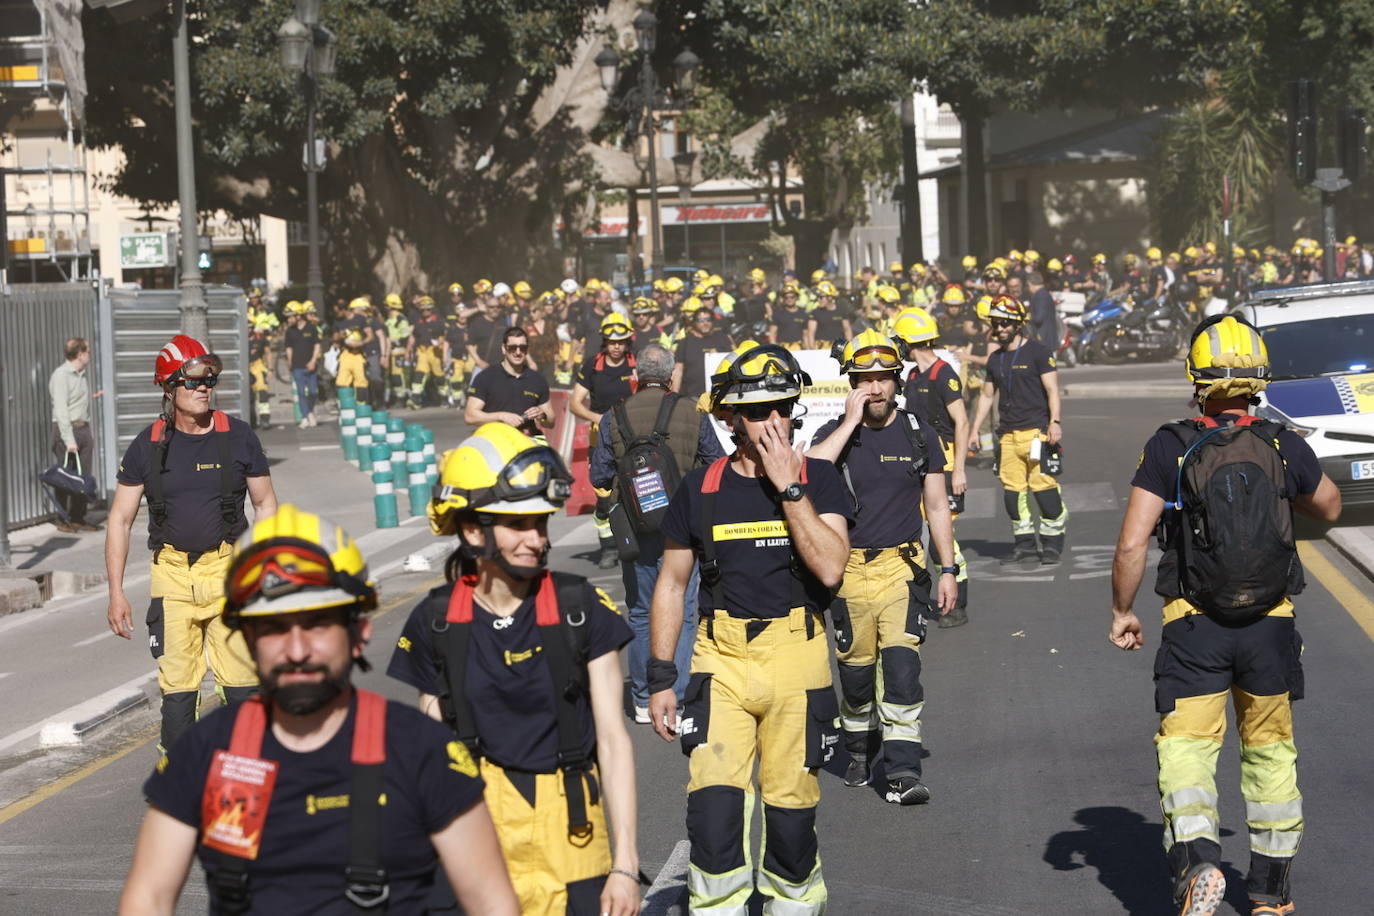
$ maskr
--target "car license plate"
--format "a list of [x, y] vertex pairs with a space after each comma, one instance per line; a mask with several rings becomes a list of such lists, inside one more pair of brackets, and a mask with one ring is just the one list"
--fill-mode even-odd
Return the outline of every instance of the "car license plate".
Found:
[[1374, 459], [1369, 460], [1355, 461], [1351, 462], [1351, 477], [1355, 480], [1374, 479]]

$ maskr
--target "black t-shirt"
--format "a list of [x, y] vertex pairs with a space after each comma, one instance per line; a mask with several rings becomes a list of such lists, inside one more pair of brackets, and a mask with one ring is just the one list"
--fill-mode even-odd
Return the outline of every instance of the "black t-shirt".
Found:
[[467, 326], [459, 323], [458, 318], [447, 318], [445, 322], [444, 334], [449, 344], [451, 354], [454, 359], [461, 360], [466, 359]]
[[[166, 463], [161, 470], [162, 494], [167, 507], [165, 531], [149, 514], [149, 548], [155, 548], [164, 543], [185, 552], [211, 551], [223, 541], [233, 541], [247, 529], [244, 502], [247, 492], [247, 478], [269, 476], [269, 466], [258, 437], [248, 424], [229, 416], [229, 431], [223, 434], [213, 431], [199, 436], [177, 432], [170, 424], [164, 434], [166, 445]], [[147, 483], [157, 466], [158, 452], [151, 444], [151, 425], [138, 433], [123, 456], [117, 476], [118, 483], [143, 487], [145, 498], [152, 498]], [[232, 493], [237, 517], [226, 534], [223, 529], [221, 510], [220, 435], [228, 435], [233, 475]]]
[[767, 313], [768, 298], [766, 292], [737, 299], [734, 306], [734, 317], [737, 322], [751, 324], [765, 320]]
[[494, 321], [483, 311], [469, 317], [467, 341], [469, 345], [473, 346], [477, 355], [493, 366], [500, 361], [500, 339], [507, 325], [499, 319]]
[[926, 370], [912, 369], [905, 383], [903, 394], [905, 408], [918, 416], [920, 420], [935, 429], [943, 443], [953, 444], [954, 426], [946, 405], [962, 398], [962, 386], [958, 372], [942, 359]]
[[966, 327], [967, 322], [971, 317], [962, 306], [952, 312], [943, 305], [935, 316], [939, 334], [940, 344], [945, 347], [959, 347], [968, 345], [973, 341]]
[[1042, 343], [1032, 340], [1013, 350], [999, 350], [988, 357], [987, 372], [997, 389], [999, 417], [997, 431], [999, 435], [1013, 430], [1046, 429], [1050, 418], [1048, 400], [1041, 378], [1043, 374], [1057, 371], [1055, 359], [1051, 351]]
[[366, 337], [365, 329], [371, 326], [370, 321], [364, 316], [350, 313], [347, 316], [336, 322], [335, 327], [336, 332], [346, 335], [348, 331], [356, 329], [362, 337]]
[[[732, 463], [722, 475], [721, 487], [715, 497], [712, 525], [724, 599], [729, 611], [761, 618], [786, 617], [793, 606], [791, 560], [793, 551], [787, 525], [773, 487], [766, 477], [747, 478], [736, 472]], [[688, 472], [672, 498], [660, 528], [664, 536], [701, 554], [702, 539], [701, 518], [702, 485], [709, 465]], [[806, 483], [801, 484], [818, 514], [837, 514], [853, 522], [853, 502], [834, 466], [826, 461], [806, 459]], [[829, 607], [831, 592], [802, 565], [807, 607], [818, 612]], [[709, 587], [703, 581], [699, 592], [700, 607], [711, 608], [714, 604]]]
[[[1178, 472], [1185, 449], [1181, 440], [1171, 431], [1160, 429], [1144, 445], [1131, 484], [1159, 497], [1167, 503], [1173, 503], [1177, 497]], [[1318, 458], [1308, 444], [1291, 430], [1286, 429], [1278, 435], [1278, 450], [1284, 462], [1285, 492], [1293, 496], [1311, 494], [1316, 491], [1323, 473]], [[1159, 567], [1155, 587], [1156, 593], [1166, 598], [1178, 597], [1178, 560], [1175, 536], [1180, 519], [1176, 510], [1165, 508], [1164, 513], [1165, 530], [1170, 533]], [[1222, 413], [1214, 417], [1219, 423], [1232, 424], [1240, 415]], [[1302, 579], [1299, 575], [1289, 583], [1297, 582], [1294, 593], [1301, 590]]]
[[[873, 429], [861, 424], [855, 432], [841, 458], [848, 466], [858, 508], [850, 534], [850, 548], [886, 548], [919, 541], [922, 529], [921, 505], [923, 478], [913, 472], [914, 451], [907, 434], [900, 424], [909, 423], [907, 415], [900, 413], [883, 429]], [[925, 444], [927, 473], [941, 472], [946, 467], [938, 439], [931, 427], [918, 421], [918, 433]], [[835, 418], [823, 425], [812, 441], [824, 441], [839, 427], [842, 418]]]
[[319, 329], [315, 326], [307, 323], [304, 327], [294, 325], [288, 328], [285, 335], [285, 345], [291, 352], [291, 370], [305, 369], [314, 355], [315, 346], [321, 342]]
[[681, 384], [679, 390], [684, 396], [696, 398], [707, 390], [707, 377], [704, 365], [704, 355], [709, 352], [729, 352], [733, 346], [727, 333], [720, 330], [713, 330], [706, 335], [700, 337], [688, 331], [679, 343], [675, 355], [675, 361], [684, 366]]
[[577, 332], [578, 338], [589, 342], [593, 342], [600, 338], [601, 334], [600, 326], [602, 321], [611, 313], [610, 309], [603, 313], [598, 313], [594, 307], [588, 307], [581, 316], [581, 325]]
[[420, 318], [413, 326], [413, 333], [416, 346], [434, 346], [439, 344], [445, 333], [446, 329], [445, 323], [431, 310], [429, 316]]
[[790, 310], [778, 306], [773, 312], [773, 322], [777, 327], [777, 342], [785, 344], [802, 342], [809, 315], [801, 308]]
[[842, 340], [846, 337], [843, 325], [843, 316], [838, 309], [818, 308], [810, 313], [809, 318], [817, 323], [814, 333], [814, 340], [819, 345], [829, 345], [838, 340]]
[[[511, 618], [500, 618], [488, 612], [475, 598], [464, 686], [473, 714], [484, 755], [503, 766], [531, 772], [554, 772], [558, 767], [558, 738], [554, 686], [549, 667], [538, 649], [546, 639], [563, 639], [557, 627], [541, 628], [536, 624], [535, 599], [532, 593]], [[388, 665], [387, 674], [427, 694], [438, 695], [444, 688], [435, 659], [432, 624], [445, 618], [453, 584], [434, 589], [412, 610]], [[633, 635], [611, 599], [603, 590], [584, 584], [582, 608], [586, 613], [588, 660], [593, 660], [626, 645]], [[583, 697], [579, 701], [584, 734], [584, 749], [589, 756], [595, 755], [595, 725], [589, 702]]]
[[[352, 789], [351, 753], [357, 700], [340, 730], [322, 748], [304, 753], [284, 749], [269, 726], [264, 733], [261, 757], [279, 764], [257, 858], [247, 863], [253, 914], [352, 914], [357, 912], [344, 895], [349, 854], [350, 814], [348, 799]], [[470, 758], [455, 747], [451, 731], [413, 708], [394, 702], [387, 702], [384, 777], [385, 804], [381, 805], [379, 850], [390, 888], [388, 913], [424, 913], [438, 861], [430, 837], [482, 799], [484, 786]], [[199, 830], [202, 825], [202, 796], [215, 751], [229, 748], [236, 708], [219, 708], [182, 735], [165, 761], [143, 786], [149, 804], [168, 815]], [[210, 877], [218, 871], [223, 855], [216, 850], [197, 846], [201, 863]]]
[[[630, 379], [635, 370], [627, 360], [616, 366], [612, 366], [604, 358], [603, 354], [594, 354], [586, 358], [578, 367], [575, 382], [581, 385], [589, 391], [589, 407], [593, 412], [604, 413], [631, 395]], [[595, 368], [599, 358], [603, 364], [600, 369]]]
[[370, 356], [380, 356], [382, 339], [387, 336], [384, 322], [378, 316], [372, 315], [367, 318], [365, 323], [373, 332], [372, 340], [364, 346], [364, 353]]
[[[521, 415], [531, 407], [538, 406], [550, 400], [550, 392], [548, 382], [542, 375], [526, 366], [519, 376], [512, 376], [502, 361], [479, 373], [470, 388], [469, 395], [482, 399], [484, 412], [506, 411]], [[534, 421], [528, 420], [519, 428], [529, 436], [539, 434], [539, 427]]]

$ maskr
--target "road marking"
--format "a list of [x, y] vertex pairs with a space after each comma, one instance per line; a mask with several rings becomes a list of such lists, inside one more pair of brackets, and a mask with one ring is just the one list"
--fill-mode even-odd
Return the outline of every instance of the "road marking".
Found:
[[1374, 641], [1374, 603], [1344, 575], [1330, 561], [1320, 549], [1306, 542], [1299, 542], [1298, 551], [1303, 565], [1341, 605], [1370, 638]]
[[0, 825], [26, 812], [42, 802], [99, 771], [145, 745], [156, 737], [159, 726], [153, 726], [141, 732], [118, 749], [107, 756], [91, 762], [67, 775], [39, 788], [29, 795], [0, 809]]
[[675, 846], [667, 861], [662, 867], [645, 895], [643, 916], [661, 916], [668, 913], [672, 907], [682, 902], [686, 894], [686, 875], [690, 851], [690, 841], [681, 839]]
[[331, 444], [326, 445], [321, 445], [299, 446], [296, 451], [320, 451], [334, 449], [341, 449], [341, 445]]
[[95, 635], [76, 642], [72, 644], [73, 648], [83, 647], [101, 641], [107, 637], [111, 637], [115, 635], [113, 631], [107, 629]]
[[0, 679], [3, 679], [12, 675], [15, 672], [0, 672]]

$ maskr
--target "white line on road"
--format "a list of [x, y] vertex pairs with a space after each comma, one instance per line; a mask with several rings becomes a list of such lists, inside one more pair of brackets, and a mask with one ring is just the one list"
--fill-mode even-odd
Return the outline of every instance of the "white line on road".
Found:
[[296, 451], [320, 451], [333, 449], [337, 450], [341, 449], [341, 446], [334, 444], [329, 444], [325, 445], [319, 445], [299, 446]]
[[644, 903], [643, 916], [663, 916], [670, 912], [670, 908], [681, 902], [685, 892], [686, 873], [690, 851], [690, 841], [681, 839], [675, 846], [667, 861], [662, 867], [645, 896]]
[[3, 679], [12, 675], [15, 672], [0, 672], [0, 679]]
[[107, 637], [111, 637], [115, 635], [113, 631], [107, 629], [95, 635], [76, 642], [72, 644], [72, 648], [77, 648], [92, 644], [102, 640]]

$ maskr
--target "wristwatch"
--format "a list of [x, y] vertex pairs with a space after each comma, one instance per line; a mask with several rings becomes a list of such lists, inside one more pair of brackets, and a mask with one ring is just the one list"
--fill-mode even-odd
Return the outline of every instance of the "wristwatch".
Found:
[[785, 501], [794, 502], [799, 501], [803, 498], [804, 494], [803, 488], [799, 482], [793, 482], [779, 492], [777, 497], [781, 501]]
[[942, 575], [946, 574], [957, 575], [959, 571], [959, 567], [957, 566], [941, 566], [939, 571]]

